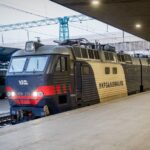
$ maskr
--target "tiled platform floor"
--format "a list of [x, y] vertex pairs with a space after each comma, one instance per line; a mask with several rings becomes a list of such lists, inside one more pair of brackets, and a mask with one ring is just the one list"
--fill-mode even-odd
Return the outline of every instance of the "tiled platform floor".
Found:
[[142, 93], [130, 97], [122, 98], [122, 99], [106, 103], [91, 106], [55, 115], [41, 119], [36, 120], [21, 124], [0, 129], [0, 150], [150, 150], [150, 93]]

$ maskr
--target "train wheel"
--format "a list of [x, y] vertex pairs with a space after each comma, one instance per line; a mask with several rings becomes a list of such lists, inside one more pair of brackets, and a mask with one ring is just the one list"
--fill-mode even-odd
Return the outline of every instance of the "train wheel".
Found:
[[45, 116], [49, 116], [50, 115], [50, 111], [48, 106], [46, 104], [43, 108], [45, 115]]
[[14, 125], [17, 123], [17, 120], [16, 117], [17, 119], [16, 115], [11, 115], [11, 124]]

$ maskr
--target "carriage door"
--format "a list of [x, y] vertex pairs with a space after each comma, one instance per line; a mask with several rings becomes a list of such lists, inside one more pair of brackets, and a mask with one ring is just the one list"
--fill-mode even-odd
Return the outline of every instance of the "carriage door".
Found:
[[81, 69], [82, 65], [81, 62], [75, 62], [75, 78], [76, 88], [77, 100], [78, 102], [81, 101], [82, 97], [82, 78]]

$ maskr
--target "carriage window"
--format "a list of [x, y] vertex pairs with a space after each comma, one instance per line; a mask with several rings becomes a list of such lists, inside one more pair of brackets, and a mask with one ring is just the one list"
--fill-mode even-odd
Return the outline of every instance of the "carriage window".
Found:
[[99, 59], [99, 55], [98, 51], [94, 51], [95, 57], [95, 59]]
[[106, 52], [104, 52], [105, 58], [107, 60], [109, 60], [109, 54]]
[[73, 49], [76, 57], [77, 57], [81, 58], [81, 52], [79, 47], [74, 47], [74, 49]]
[[105, 74], [110, 74], [110, 68], [109, 67], [105, 67]]
[[122, 60], [121, 59], [121, 55], [117, 54], [117, 57], [120, 63]]
[[109, 59], [112, 61], [114, 61], [114, 58], [112, 53], [109, 53]]
[[10, 65], [9, 72], [22, 72], [23, 71], [26, 60], [26, 58], [13, 58], [11, 64]]
[[108, 52], [104, 52], [105, 58], [107, 60], [114, 61], [113, 53]]
[[85, 75], [89, 75], [90, 73], [90, 68], [87, 66], [82, 66], [82, 74]]
[[128, 63], [132, 63], [131, 56], [127, 54], [125, 54], [124, 57], [126, 62]]
[[125, 61], [124, 55], [121, 55], [122, 62], [126, 62]]
[[127, 61], [131, 61], [131, 56], [126, 54], [125, 57], [126, 62]]
[[60, 59], [58, 59], [57, 64], [55, 70], [56, 72], [60, 72], [61, 70], [61, 64], [60, 66], [61, 62], [60, 64]]
[[37, 72], [44, 71], [46, 65], [47, 59], [48, 61], [48, 56], [37, 56], [39, 57], [35, 56], [37, 57], [31, 57], [29, 60], [29, 61], [26, 71], [29, 72]]
[[84, 58], [88, 58], [87, 51], [85, 48], [81, 48], [82, 57]]
[[55, 70], [57, 72], [63, 72], [68, 70], [67, 65], [67, 57], [60, 57], [57, 62], [57, 64]]
[[115, 67], [111, 69], [113, 69], [113, 74], [117, 74], [117, 68]]
[[61, 57], [61, 69], [62, 73], [63, 71], [67, 71], [67, 58], [65, 57]]
[[150, 59], [147, 59], [148, 64], [150, 64]]
[[89, 58], [94, 59], [94, 57], [93, 50], [88, 50], [89, 56]]

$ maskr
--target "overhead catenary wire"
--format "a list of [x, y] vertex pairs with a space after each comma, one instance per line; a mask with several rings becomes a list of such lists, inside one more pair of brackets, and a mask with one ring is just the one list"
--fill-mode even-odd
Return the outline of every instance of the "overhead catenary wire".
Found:
[[[3, 3], [0, 2], [0, 5], [4, 7], [18, 11], [24, 13], [28, 14], [42, 18], [44, 18], [48, 19], [49, 17], [41, 15], [31, 12], [27, 11], [23, 9], [17, 8], [13, 6]], [[95, 33], [98, 35], [103, 36], [98, 33], [94, 32], [92, 32], [92, 29], [91, 31], [83, 28], [82, 27], [80, 28], [79, 26], [79, 29], [93, 33]], [[76, 26], [72, 25], [70, 26], [74, 26], [74, 27]], [[76, 28], [78, 28], [77, 26]]]
[[[31, 12], [28, 11], [23, 9], [17, 8], [13, 6], [3, 3], [0, 2], [0, 5], [4, 7], [18, 11], [24, 13], [32, 15], [38, 17], [42, 18], [46, 18], [46, 19], [49, 17], [41, 15]], [[100, 36], [104, 36], [102, 34], [95, 32], [94, 32], [91, 30], [85, 29], [81, 27], [77, 27], [73, 25], [70, 25], [70, 26], [78, 28], [81, 30], [83, 30], [89, 32], [94, 33]]]
[[2, 6], [13, 10], [21, 12], [27, 14], [38, 17], [43, 18], [47, 18], [45, 19], [49, 18], [49, 17], [37, 14], [37, 13], [30, 12], [26, 10], [15, 7], [7, 4], [3, 3], [0, 2], [0, 6]]
[[26, 31], [30, 33], [34, 33], [43, 35], [49, 37], [56, 37], [56, 35], [48, 34], [40, 32], [28, 30], [29, 29], [23, 29]]
[[105, 35], [95, 32], [91, 31], [93, 30], [85, 29], [84, 28], [74, 25], [69, 25], [74, 28], [75, 28], [86, 31], [91, 33], [96, 34], [100, 36], [104, 36]]
[[[43, 18], [47, 18], [45, 19], [49, 18], [49, 17], [35, 13], [22, 9], [15, 7], [11, 4], [10, 6], [10, 4], [6, 4], [3, 2], [4, 3], [0, 2], [0, 6], [4, 7], [17, 11], [27, 14], [38, 17]], [[91, 28], [91, 30], [87, 29], [84, 29], [86, 28], [79, 26], [81, 27], [78, 27], [74, 25], [69, 25], [75, 28], [79, 28], [78, 29], [86, 31], [97, 35], [101, 37], [105, 35], [103, 34], [101, 34], [92, 30]], [[43, 33], [43, 35], [47, 36], [49, 35], [47, 35]], [[42, 34], [41, 32], [40, 34]]]

